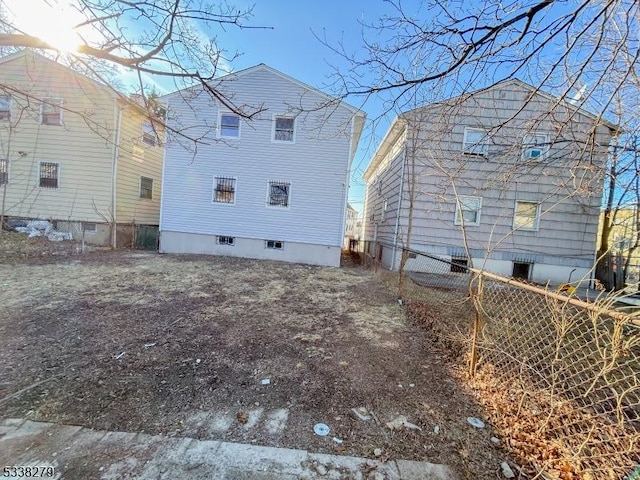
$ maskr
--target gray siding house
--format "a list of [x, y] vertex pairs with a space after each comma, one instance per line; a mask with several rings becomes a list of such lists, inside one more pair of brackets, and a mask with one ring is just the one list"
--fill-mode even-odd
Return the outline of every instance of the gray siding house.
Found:
[[168, 104], [169, 126], [199, 140], [198, 148], [175, 133], [166, 146], [160, 224], [160, 251], [174, 253], [199, 253], [235, 256], [334, 266], [338, 266], [345, 228], [349, 173], [364, 123], [365, 114], [264, 64], [219, 78], [212, 86], [237, 106], [255, 114], [250, 120], [241, 117], [197, 87], [176, 92], [163, 98]]
[[[518, 80], [509, 80], [481, 90], [409, 111], [396, 118], [377, 150], [363, 176], [366, 182], [364, 238], [382, 245], [375, 253], [387, 268], [399, 269], [402, 247], [427, 252], [447, 260], [537, 282], [555, 284], [591, 278], [594, 263], [604, 167], [610, 140], [617, 128], [566, 101], [554, 97]], [[425, 269], [417, 259], [409, 259], [405, 268], [411, 270]]]

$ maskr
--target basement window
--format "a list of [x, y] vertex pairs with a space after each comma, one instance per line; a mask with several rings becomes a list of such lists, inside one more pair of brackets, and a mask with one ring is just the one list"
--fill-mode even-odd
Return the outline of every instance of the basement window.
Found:
[[270, 240], [266, 240], [265, 243], [266, 248], [269, 249], [283, 250], [284, 242], [282, 241]]
[[235, 238], [231, 236], [216, 236], [217, 244], [222, 245], [226, 245], [233, 246], [235, 243]]
[[468, 269], [467, 270], [468, 264], [468, 258], [464, 257], [451, 257], [450, 272], [455, 273], [467, 273]]

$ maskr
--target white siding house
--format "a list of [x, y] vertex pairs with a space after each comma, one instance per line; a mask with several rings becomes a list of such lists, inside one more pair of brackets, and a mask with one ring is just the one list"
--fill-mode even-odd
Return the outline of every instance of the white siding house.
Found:
[[211, 86], [254, 115], [250, 120], [237, 115], [197, 87], [167, 95], [170, 126], [200, 140], [196, 151], [193, 143], [176, 134], [166, 144], [163, 177], [160, 235], [160, 251], [170, 253], [199, 253], [225, 255], [333, 266], [338, 266], [343, 238], [350, 166], [362, 131], [364, 116], [359, 110], [336, 100], [268, 66], [262, 64], [221, 78]]
[[[386, 267], [399, 269], [402, 247], [427, 252], [449, 261], [468, 264], [507, 276], [522, 277], [535, 282], [555, 284], [590, 278], [595, 257], [599, 210], [602, 192], [603, 170], [610, 140], [616, 127], [567, 102], [540, 91], [518, 80], [509, 80], [478, 91], [406, 112], [394, 121], [364, 173], [366, 185], [364, 239], [379, 242], [375, 253]], [[412, 270], [423, 268], [417, 259], [409, 259], [405, 268]]]

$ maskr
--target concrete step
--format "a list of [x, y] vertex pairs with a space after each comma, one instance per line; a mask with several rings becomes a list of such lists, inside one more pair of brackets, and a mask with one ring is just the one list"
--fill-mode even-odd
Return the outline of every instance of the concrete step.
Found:
[[[455, 476], [449, 467], [432, 463], [401, 460], [382, 462], [364, 458], [313, 453], [308, 451], [216, 441], [121, 432], [93, 430], [81, 427], [16, 419], [5, 419], [0, 422], [0, 467], [25, 466], [51, 467], [56, 473], [52, 476], [42, 475], [38, 478], [69, 479], [99, 479], [103, 480], [136, 479], [146, 480], [169, 479], [270, 480], [333, 479], [366, 480], [456, 480]], [[17, 470], [0, 471], [0, 479], [13, 479]]]

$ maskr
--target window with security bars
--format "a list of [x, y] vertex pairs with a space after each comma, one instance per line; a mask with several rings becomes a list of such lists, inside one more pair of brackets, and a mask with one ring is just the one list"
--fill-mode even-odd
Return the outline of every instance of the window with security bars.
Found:
[[275, 124], [274, 129], [274, 141], [292, 142], [294, 141], [295, 119], [292, 117], [276, 116], [274, 119]]
[[268, 205], [278, 207], [288, 207], [289, 205], [290, 188], [291, 184], [287, 182], [271, 181], [269, 183], [269, 194]]
[[451, 257], [450, 272], [455, 273], [467, 273], [468, 269], [468, 257]]
[[52, 162], [40, 162], [39, 177], [39, 186], [43, 188], [59, 188], [59, 164]]
[[141, 177], [140, 182], [140, 198], [147, 199], [152, 199], [153, 189], [153, 179], [146, 177]]
[[11, 97], [7, 95], [0, 95], [0, 121], [11, 121]]
[[59, 98], [44, 98], [41, 107], [41, 123], [47, 125], [62, 125], [62, 108], [63, 100]]
[[5, 158], [0, 158], [0, 185], [9, 183], [8, 182], [8, 160]]
[[213, 202], [218, 203], [233, 204], [235, 203], [236, 183], [236, 179], [232, 177], [215, 177], [214, 182], [214, 187]]

